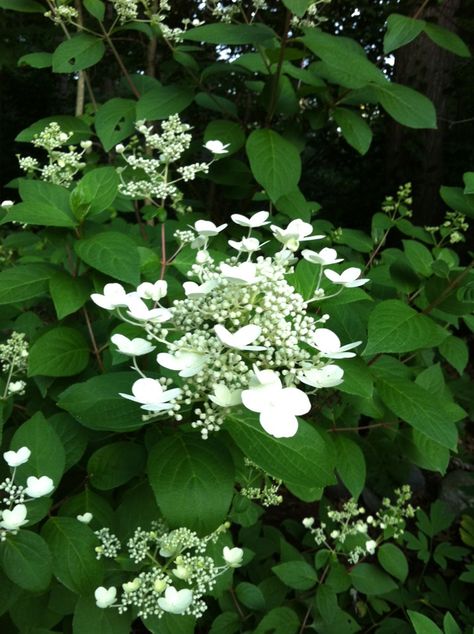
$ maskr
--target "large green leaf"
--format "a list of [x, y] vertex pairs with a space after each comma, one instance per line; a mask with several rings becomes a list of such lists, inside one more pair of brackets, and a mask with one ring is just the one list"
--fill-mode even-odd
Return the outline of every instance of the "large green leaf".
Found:
[[311, 0], [283, 0], [283, 4], [293, 13], [299, 17], [303, 16], [311, 4]]
[[194, 93], [191, 87], [184, 85], [169, 85], [154, 88], [143, 95], [139, 100], [137, 104], [137, 119], [143, 119], [152, 120], [165, 119], [174, 114], [179, 113], [190, 105], [194, 97]]
[[90, 34], [81, 33], [72, 37], [71, 39], [67, 39], [60, 44], [53, 53], [53, 63], [52, 68], [54, 73], [71, 73], [88, 68], [98, 63], [102, 58], [105, 52], [105, 46], [103, 40]]
[[144, 469], [146, 461], [145, 449], [141, 445], [130, 442], [122, 441], [103, 446], [93, 453], [88, 462], [87, 468], [89, 475], [91, 484], [96, 488], [102, 490], [109, 490], [120, 486], [124, 484], [134, 477], [140, 474]]
[[393, 579], [375, 565], [363, 563], [359, 563], [349, 573], [352, 583], [356, 590], [368, 595], [382, 595], [397, 589], [397, 586]]
[[424, 28], [425, 34], [434, 42], [439, 46], [461, 57], [467, 58], [471, 57], [470, 50], [463, 40], [454, 32], [431, 22], [426, 22]]
[[347, 143], [355, 149], [362, 155], [366, 154], [370, 146], [373, 135], [370, 127], [364, 119], [355, 111], [344, 108], [336, 108], [333, 114], [334, 120], [341, 129], [342, 134]]
[[210, 122], [206, 128], [204, 135], [204, 141], [219, 140], [223, 143], [230, 145], [227, 149], [227, 155], [234, 153], [240, 149], [245, 144], [245, 134], [241, 126], [235, 122], [218, 119]]
[[296, 188], [301, 175], [301, 160], [296, 147], [273, 130], [263, 129], [253, 131], [247, 139], [246, 149], [253, 175], [257, 181], [267, 192], [274, 202]]
[[437, 346], [446, 338], [446, 332], [442, 329], [430, 318], [418, 312], [399, 300], [386, 300], [379, 303], [371, 313], [369, 317], [368, 328], [368, 342], [363, 355], [371, 355], [384, 352], [391, 353], [402, 353]]
[[377, 550], [377, 557], [380, 564], [388, 573], [403, 582], [404, 582], [408, 575], [409, 569], [407, 559], [402, 550], [393, 544], [391, 543], [384, 543]]
[[35, 0], [0, 0], [0, 8], [10, 10], [21, 12], [30, 13], [44, 13], [44, 6]]
[[347, 434], [342, 433], [334, 437], [336, 449], [336, 465], [337, 471], [343, 483], [354, 498], [358, 498], [364, 488], [366, 475], [366, 467], [364, 455], [358, 444], [351, 439], [347, 438]]
[[95, 601], [93, 597], [81, 597], [76, 603], [72, 625], [74, 634], [130, 634], [132, 615], [129, 613], [120, 614], [116, 609], [101, 609], [96, 606]]
[[52, 275], [49, 284], [49, 288], [58, 319], [62, 319], [68, 315], [75, 312], [81, 308], [89, 298], [90, 294], [90, 288], [85, 278], [74, 278], [62, 271], [58, 271]]
[[308, 590], [314, 586], [317, 580], [317, 574], [313, 567], [304, 561], [289, 561], [272, 567], [272, 572], [288, 587], [298, 590]]
[[218, 527], [226, 518], [233, 495], [234, 469], [232, 459], [224, 444], [213, 438], [205, 441], [191, 434], [175, 434], [162, 440], [152, 448], [149, 456], [148, 467], [149, 478], [158, 504], [166, 522], [172, 527], [185, 526], [206, 534]]
[[435, 108], [431, 100], [417, 91], [409, 87], [391, 82], [383, 86], [378, 84], [375, 88], [379, 101], [384, 110], [399, 123], [411, 128], [422, 128], [435, 129], [437, 126]]
[[18, 265], [0, 272], [0, 305], [13, 304], [45, 295], [48, 289], [48, 282], [54, 269], [44, 264], [35, 263], [35, 264]]
[[53, 561], [53, 573], [60, 583], [70, 590], [84, 596], [89, 596], [94, 592], [95, 588], [101, 584], [103, 572], [102, 561], [97, 560], [95, 548], [98, 544], [97, 538], [89, 527], [74, 518], [58, 517], [51, 517], [43, 528], [42, 534], [50, 549]]
[[300, 420], [297, 434], [291, 438], [274, 438], [264, 431], [260, 424], [256, 415], [241, 408], [230, 415], [227, 430], [244, 454], [272, 476], [298, 488], [307, 489], [322, 487], [335, 483], [334, 467], [335, 461], [334, 451], [331, 442], [305, 421]]
[[418, 612], [408, 610], [408, 615], [412, 624], [416, 634], [443, 634], [442, 630], [430, 619], [426, 616]]
[[33, 68], [41, 69], [50, 67], [52, 64], [52, 54], [47, 52], [41, 52], [37, 53], [33, 53], [24, 55], [20, 57], [17, 63], [18, 67], [25, 66], [29, 66]]
[[72, 216], [53, 206], [40, 202], [34, 203], [22, 202], [13, 206], [8, 212], [6, 217], [2, 221], [2, 225], [6, 222], [16, 222], [30, 225], [49, 226], [71, 228], [75, 226], [77, 222]]
[[79, 331], [69, 327], [57, 327], [50, 330], [37, 339], [30, 350], [28, 371], [29, 377], [38, 375], [56, 377], [72, 376], [82, 372], [88, 364], [89, 358], [89, 344], [86, 338]]
[[183, 39], [199, 42], [203, 42], [213, 44], [225, 44], [229, 45], [248, 44], [257, 44], [270, 39], [275, 36], [274, 31], [267, 26], [262, 24], [254, 24], [250, 25], [240, 24], [227, 24], [219, 23], [217, 24], [208, 24], [187, 30], [183, 35]]
[[134, 126], [136, 102], [132, 100], [117, 98], [113, 98], [100, 107], [95, 116], [95, 129], [100, 140], [106, 152], [110, 150], [117, 144], [132, 134], [134, 130]]
[[137, 285], [140, 278], [140, 261], [136, 243], [125, 234], [111, 231], [107, 231], [79, 241], [75, 242], [75, 250], [78, 255], [86, 264], [115, 279]]
[[109, 208], [112, 204], [117, 195], [120, 181], [119, 177], [115, 169], [110, 166], [105, 166], [93, 170], [87, 173], [79, 182], [71, 194], [71, 205], [77, 218], [82, 218], [89, 214], [98, 213]]
[[387, 31], [384, 37], [384, 52], [387, 54], [407, 44], [415, 39], [423, 30], [426, 21], [412, 18], [404, 15], [396, 14], [391, 14], [387, 20]]
[[22, 588], [30, 592], [40, 592], [48, 588], [51, 580], [52, 570], [51, 554], [45, 541], [37, 534], [22, 528], [16, 535], [8, 535], [7, 539], [0, 545], [1, 560], [3, 569], [8, 578]]
[[144, 424], [141, 417], [142, 412], [138, 405], [119, 396], [119, 392], [130, 393], [132, 385], [137, 376], [131, 372], [113, 373], [94, 377], [84, 382], [73, 385], [60, 394], [58, 405], [69, 412], [72, 416], [84, 426], [95, 430], [125, 432], [140, 428]]

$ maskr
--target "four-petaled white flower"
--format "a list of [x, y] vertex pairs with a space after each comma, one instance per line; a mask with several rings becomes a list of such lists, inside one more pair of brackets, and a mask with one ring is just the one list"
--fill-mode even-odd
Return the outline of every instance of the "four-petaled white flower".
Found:
[[336, 365], [328, 365], [321, 368], [313, 368], [305, 369], [298, 377], [301, 382], [318, 389], [335, 387], [343, 382], [343, 377], [344, 373], [343, 369]]
[[104, 286], [103, 294], [95, 293], [91, 294], [92, 301], [99, 306], [107, 310], [112, 310], [118, 307], [123, 307], [127, 306], [129, 298], [125, 290], [121, 284], [115, 283], [109, 283]]
[[341, 346], [340, 340], [335, 333], [328, 329], [324, 328], [319, 328], [308, 343], [317, 349], [323, 357], [334, 359], [350, 358], [356, 356], [354, 352], [347, 352], [350, 350], [360, 345], [362, 341], [355, 342]]
[[111, 341], [116, 345], [119, 352], [128, 356], [139, 356], [147, 354], [154, 350], [156, 348], [148, 341], [141, 338], [136, 338], [130, 339], [123, 335], [117, 333], [111, 337]]
[[34, 476], [27, 477], [26, 483], [25, 494], [32, 498], [38, 498], [49, 495], [54, 489], [54, 485], [53, 481], [50, 477], [46, 476], [42, 476], [38, 478]]
[[90, 512], [85, 512], [84, 514], [80, 514], [76, 516], [76, 519], [80, 522], [85, 524], [89, 524], [92, 520], [94, 515]]
[[14, 202], [11, 200], [3, 200], [0, 206], [3, 208], [8, 208], [14, 205]]
[[362, 286], [370, 280], [367, 278], [359, 278], [362, 272], [360, 268], [354, 267], [350, 267], [340, 274], [330, 269], [324, 271], [325, 276], [333, 283], [348, 288], [352, 288]]
[[267, 220], [269, 216], [269, 212], [265, 211], [259, 211], [254, 214], [249, 218], [239, 214], [234, 214], [230, 216], [233, 222], [241, 226], [253, 229], [269, 224]]
[[299, 219], [295, 219], [289, 223], [285, 230], [275, 225], [271, 225], [271, 229], [276, 239], [284, 245], [288, 249], [293, 252], [297, 250], [300, 242], [305, 241], [320, 239], [324, 238], [324, 235], [311, 235], [313, 228], [311, 224]]
[[160, 307], [150, 309], [142, 299], [136, 294], [131, 294], [128, 299], [127, 304], [127, 314], [138, 321], [148, 321], [156, 323], [162, 323], [171, 319], [172, 315], [168, 309]]
[[257, 278], [257, 268], [255, 263], [251, 262], [245, 262], [235, 266], [231, 266], [225, 263], [220, 263], [220, 269], [223, 277], [231, 282], [245, 284], [251, 284], [255, 282]]
[[321, 251], [317, 252], [310, 250], [303, 250], [302, 253], [303, 258], [312, 263], [318, 264], [323, 266], [327, 266], [335, 264], [339, 262], [343, 261], [343, 258], [337, 258], [337, 251], [334, 249], [325, 247]]
[[230, 548], [224, 545], [223, 552], [223, 557], [228, 566], [233, 568], [241, 567], [244, 553], [242, 549], [238, 547]]
[[184, 350], [177, 350], [174, 354], [166, 353], [159, 353], [157, 356], [157, 360], [160, 365], [165, 368], [177, 371], [179, 375], [185, 378], [194, 376], [203, 368], [207, 361], [207, 355], [195, 351], [182, 349]]
[[198, 284], [194, 282], [188, 281], [183, 283], [183, 287], [186, 297], [191, 298], [197, 298], [206, 296], [210, 292], [218, 285], [218, 280], [208, 280], [202, 284]]
[[261, 334], [262, 330], [260, 326], [252, 324], [249, 324], [239, 329], [234, 333], [231, 332], [221, 324], [214, 325], [214, 331], [221, 343], [231, 348], [244, 351], [258, 351], [265, 350], [266, 346], [251, 345]]
[[204, 145], [204, 147], [214, 154], [224, 154], [229, 153], [227, 149], [231, 144], [224, 144], [219, 140], [208, 140]]
[[5, 461], [10, 467], [15, 468], [27, 462], [31, 455], [31, 451], [25, 445], [16, 451], [11, 450], [4, 453], [3, 457]]
[[223, 384], [218, 384], [214, 386], [214, 394], [209, 395], [209, 399], [216, 404], [221, 407], [231, 407], [237, 405], [241, 403], [241, 390], [231, 390]]
[[95, 598], [97, 607], [104, 609], [109, 607], [114, 604], [117, 594], [117, 590], [114, 586], [107, 588], [101, 586], [96, 589], [94, 593]]
[[365, 543], [365, 547], [367, 552], [372, 555], [374, 554], [377, 547], [377, 542], [374, 540], [369, 540]]
[[165, 589], [164, 597], [160, 597], [158, 600], [158, 604], [161, 609], [172, 614], [183, 614], [188, 609], [192, 602], [193, 598], [193, 592], [187, 588], [179, 590], [171, 586], [170, 586]]
[[257, 251], [262, 247], [258, 239], [250, 237], [243, 237], [240, 242], [229, 240], [228, 244], [240, 252], [253, 253]]
[[194, 223], [194, 228], [197, 233], [204, 238], [213, 237], [217, 235], [227, 227], [227, 224], [223, 224], [217, 227], [212, 221], [204, 220], [199, 220]]
[[278, 374], [271, 370], [258, 370], [254, 367], [255, 378], [251, 383], [250, 387], [242, 392], [242, 402], [246, 408], [260, 414], [260, 423], [265, 431], [276, 438], [291, 437], [297, 433], [298, 423], [296, 416], [305, 414], [311, 409], [311, 404], [307, 395], [296, 387], [283, 388]]
[[16, 504], [12, 510], [3, 510], [1, 514], [2, 518], [0, 522], [0, 527], [6, 530], [15, 531], [28, 522], [26, 518], [27, 514], [27, 510], [26, 505], [22, 504]]
[[164, 280], [159, 280], [153, 284], [149, 282], [145, 282], [141, 284], [137, 287], [137, 292], [139, 297], [143, 299], [150, 299], [156, 302], [166, 296], [167, 292], [167, 282]]
[[165, 411], [173, 408], [173, 404], [169, 402], [177, 398], [181, 393], [180, 388], [175, 388], [168, 390], [164, 390], [162, 385], [158, 380], [149, 378], [139, 378], [132, 386], [132, 395], [118, 393], [123, 397], [141, 404], [141, 408], [148, 411], [154, 412]]

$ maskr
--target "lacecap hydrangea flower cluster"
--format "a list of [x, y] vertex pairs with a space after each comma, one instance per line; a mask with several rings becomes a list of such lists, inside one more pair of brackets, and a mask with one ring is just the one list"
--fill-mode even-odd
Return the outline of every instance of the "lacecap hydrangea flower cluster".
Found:
[[[209, 240], [227, 228], [225, 224], [218, 226], [208, 220], [198, 220], [191, 231], [178, 232], [177, 238], [197, 249], [195, 261], [183, 286], [184, 297], [166, 305], [167, 281], [140, 284], [136, 290], [128, 294], [120, 284], [107, 284], [102, 294], [95, 293], [90, 298], [102, 308], [116, 312], [124, 321], [142, 327], [146, 333], [146, 338], [129, 339], [121, 334], [113, 334], [112, 341], [120, 352], [133, 358], [133, 366], [140, 376], [133, 385], [130, 393], [121, 395], [140, 404], [149, 417], [168, 415], [178, 421], [189, 420], [194, 428], [200, 429], [203, 438], [220, 428], [231, 408], [241, 405], [258, 414], [261, 426], [274, 437], [291, 437], [297, 433], [298, 425], [297, 417], [308, 413], [312, 407], [307, 393], [336, 386], [343, 381], [343, 371], [334, 361], [356, 355], [352, 350], [362, 342], [342, 345], [337, 335], [324, 326], [330, 316], [310, 314], [307, 308], [312, 302], [334, 296], [347, 287], [357, 287], [366, 283], [359, 268], [349, 267], [340, 274], [330, 267], [342, 261], [334, 249], [302, 250], [302, 257], [314, 265], [317, 282], [313, 297], [306, 299], [291, 285], [289, 278], [297, 261], [295, 254], [302, 243], [323, 239], [323, 235], [312, 235], [312, 225], [299, 219], [294, 220], [284, 229], [269, 223], [269, 212], [259, 211], [249, 218], [238, 214], [231, 215], [233, 222], [247, 231], [239, 241], [229, 240], [229, 244], [236, 254], [217, 262], [208, 249]], [[170, 378], [148, 378], [137, 365], [136, 357], [154, 352], [158, 346], [160, 350], [156, 357], [158, 365], [177, 373], [179, 385], [174, 387]], [[262, 243], [251, 232], [269, 226], [274, 238], [282, 247], [272, 257], [261, 254]], [[336, 291], [328, 296], [321, 286], [323, 276], [333, 283]]]

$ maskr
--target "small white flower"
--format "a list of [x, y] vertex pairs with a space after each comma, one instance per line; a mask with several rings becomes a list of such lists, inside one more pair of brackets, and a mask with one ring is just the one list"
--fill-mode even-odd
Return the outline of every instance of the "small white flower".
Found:
[[141, 585], [141, 580], [137, 577], [135, 577], [132, 581], [128, 582], [122, 584], [122, 588], [126, 595], [137, 590]]
[[173, 404], [169, 402], [178, 397], [181, 393], [180, 388], [175, 388], [168, 390], [164, 390], [161, 384], [158, 380], [149, 378], [140, 378], [132, 385], [132, 395], [118, 393], [123, 397], [141, 404], [142, 409], [154, 412], [165, 411], [172, 408]]
[[135, 294], [130, 294], [127, 303], [128, 310], [127, 312], [129, 316], [139, 321], [149, 321], [155, 323], [162, 323], [171, 319], [172, 315], [168, 309], [164, 308], [155, 308], [149, 309], [145, 302]]
[[96, 589], [94, 593], [95, 598], [97, 607], [104, 609], [109, 607], [114, 604], [117, 594], [117, 590], [114, 586], [107, 588], [101, 586]]
[[313, 368], [305, 369], [303, 373], [298, 377], [300, 381], [308, 385], [319, 389], [335, 387], [343, 382], [343, 377], [344, 373], [343, 369], [335, 365], [328, 365], [322, 368]]
[[19, 381], [11, 381], [8, 385], [8, 393], [11, 394], [17, 394], [22, 392], [26, 386], [26, 382], [21, 380], [17, 380]]
[[235, 266], [231, 266], [223, 262], [220, 265], [220, 269], [223, 277], [228, 280], [235, 283], [251, 284], [256, 282], [257, 277], [257, 268], [255, 263], [249, 262], [245, 262]]
[[374, 554], [377, 547], [377, 542], [374, 540], [369, 540], [365, 543], [365, 547], [367, 552], [372, 555]]
[[238, 547], [231, 548], [224, 546], [223, 551], [223, 557], [228, 566], [233, 568], [241, 567], [244, 553], [244, 550]]
[[239, 329], [234, 333], [231, 332], [221, 324], [214, 325], [214, 331], [221, 343], [231, 348], [246, 351], [255, 351], [266, 350], [265, 346], [260, 346], [250, 345], [261, 335], [261, 327], [256, 325], [250, 324]]
[[214, 386], [214, 394], [209, 395], [209, 399], [216, 404], [221, 407], [231, 407], [237, 405], [241, 403], [241, 390], [230, 390], [223, 384], [219, 384]]
[[240, 252], [252, 253], [257, 251], [262, 247], [258, 239], [250, 237], [243, 237], [240, 242], [229, 240], [228, 243], [229, 245]]
[[130, 339], [123, 335], [119, 334], [114, 334], [111, 338], [112, 343], [116, 345], [119, 352], [128, 356], [139, 356], [147, 354], [154, 350], [156, 348], [148, 341], [141, 338]]
[[334, 530], [330, 533], [330, 537], [333, 539], [337, 539], [340, 535], [340, 531], [338, 530]]
[[34, 476], [27, 477], [25, 492], [26, 495], [32, 498], [38, 498], [49, 495], [54, 489], [54, 484], [52, 479], [47, 476], [42, 476], [38, 478]]
[[126, 292], [122, 285], [117, 283], [110, 283], [105, 285], [102, 295], [94, 292], [91, 296], [92, 301], [99, 306], [107, 310], [112, 310], [118, 307], [123, 307], [128, 305], [128, 297]]
[[231, 144], [224, 144], [218, 140], [208, 140], [204, 145], [204, 147], [214, 154], [221, 155], [219, 154], [224, 154], [229, 153], [227, 149]]
[[351, 288], [358, 287], [363, 285], [369, 281], [369, 279], [359, 279], [362, 272], [360, 268], [354, 267], [350, 267], [340, 274], [330, 269], [324, 271], [325, 276], [333, 283], [347, 288]]
[[265, 211], [259, 211], [254, 214], [249, 218], [239, 214], [234, 214], [230, 216], [233, 222], [241, 226], [249, 228], [257, 228], [268, 224], [267, 219], [269, 216], [269, 212]]
[[177, 591], [175, 587], [170, 586], [166, 588], [164, 596], [158, 599], [158, 604], [161, 609], [172, 614], [183, 614], [188, 609], [192, 602], [193, 598], [193, 592], [187, 588]]
[[212, 221], [203, 220], [199, 220], [195, 222], [194, 227], [195, 231], [201, 236], [206, 238], [213, 237], [217, 235], [227, 227], [227, 224], [223, 224], [217, 227]]
[[159, 280], [153, 284], [148, 282], [144, 282], [138, 286], [137, 291], [138, 296], [143, 299], [150, 299], [156, 302], [166, 296], [167, 292], [167, 282], [164, 280]]
[[316, 520], [312, 517], [307, 517], [302, 520], [302, 522], [303, 526], [308, 529], [309, 529], [314, 525], [315, 521]]
[[125, 150], [125, 146], [122, 144], [120, 143], [115, 146], [115, 150], [117, 154], [122, 154]]
[[8, 208], [14, 205], [15, 203], [11, 200], [4, 200], [3, 202], [2, 200], [1, 207], [4, 208]]
[[192, 573], [192, 569], [191, 569], [187, 566], [182, 564], [178, 564], [173, 570], [172, 568], [172, 572], [176, 578], [187, 581], [189, 579]]
[[307, 223], [300, 219], [295, 219], [289, 223], [285, 230], [275, 225], [271, 225], [271, 229], [276, 239], [283, 244], [285, 248], [295, 252], [299, 247], [299, 243], [302, 241], [321, 239], [325, 237], [324, 235], [311, 235], [313, 229], [311, 224]]
[[76, 519], [80, 522], [85, 524], [89, 524], [92, 520], [93, 518], [93, 514], [89, 512], [85, 512], [84, 514], [80, 514], [76, 516]]
[[200, 285], [194, 282], [189, 281], [183, 283], [183, 288], [186, 296], [192, 299], [203, 297], [213, 290], [218, 284], [218, 280], [209, 280]]
[[166, 589], [167, 585], [167, 580], [158, 578], [154, 581], [153, 586], [154, 591], [159, 594], [161, 593]]
[[22, 504], [18, 504], [11, 510], [6, 509], [1, 513], [2, 517], [0, 524], [1, 527], [7, 530], [15, 531], [19, 529], [22, 525], [26, 524], [28, 520], [26, 518], [27, 514], [27, 510], [26, 505]]
[[201, 371], [207, 361], [207, 355], [198, 352], [185, 350], [177, 350], [174, 354], [166, 353], [159, 353], [157, 356], [157, 360], [160, 365], [168, 369], [178, 371], [179, 376], [187, 378], [195, 375]]
[[31, 455], [31, 452], [25, 445], [16, 451], [11, 450], [4, 453], [3, 457], [5, 461], [10, 467], [14, 468], [26, 463], [29, 459]]
[[312, 263], [319, 264], [323, 266], [333, 265], [339, 262], [343, 261], [343, 258], [337, 258], [337, 251], [334, 249], [325, 247], [321, 251], [317, 252], [310, 250], [303, 250], [302, 253], [303, 258]]
[[347, 351], [358, 346], [363, 342], [359, 341], [341, 346], [341, 342], [335, 333], [328, 329], [324, 328], [319, 328], [314, 334], [312, 340], [308, 342], [319, 351], [322, 356], [332, 359], [350, 358], [356, 356], [355, 353]]
[[92, 141], [88, 140], [84, 141], [81, 141], [80, 144], [81, 148], [85, 150], [89, 150], [92, 146], [93, 145]]

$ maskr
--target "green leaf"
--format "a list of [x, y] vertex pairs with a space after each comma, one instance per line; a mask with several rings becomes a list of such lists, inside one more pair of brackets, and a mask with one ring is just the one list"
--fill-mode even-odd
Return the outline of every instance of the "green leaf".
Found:
[[99, 233], [89, 238], [77, 241], [74, 246], [77, 254], [85, 263], [99, 271], [113, 278], [137, 286], [140, 279], [140, 259], [136, 244], [132, 239], [125, 234], [111, 231]]
[[140, 445], [130, 442], [123, 441], [107, 445], [99, 449], [93, 453], [88, 462], [87, 469], [91, 484], [97, 489], [104, 490], [108, 490], [116, 488], [124, 484], [134, 477], [143, 472], [146, 461], [146, 456], [144, 448]]
[[6, 217], [2, 220], [2, 224], [9, 222], [16, 222], [31, 225], [47, 226], [71, 228], [76, 226], [77, 222], [72, 216], [53, 206], [40, 202], [34, 203], [22, 202], [16, 204], [8, 210]]
[[334, 434], [334, 438], [336, 449], [336, 459], [337, 471], [343, 482], [353, 497], [357, 499], [362, 492], [365, 484], [366, 474], [366, 467], [364, 455], [358, 444], [348, 438], [343, 434]]
[[132, 100], [117, 98], [112, 98], [100, 107], [95, 116], [95, 129], [105, 151], [109, 151], [116, 145], [134, 132], [134, 126], [136, 102]]
[[451, 366], [455, 368], [460, 375], [462, 375], [467, 365], [469, 358], [469, 350], [465, 341], [459, 337], [453, 336], [449, 336], [440, 344], [439, 349], [440, 354], [446, 359]]
[[460, 627], [457, 624], [450, 612], [447, 612], [444, 616], [443, 623], [445, 634], [462, 634]]
[[283, 0], [283, 3], [291, 12], [299, 17], [303, 17], [312, 1], [310, 0]]
[[53, 480], [55, 487], [59, 485], [65, 466], [65, 451], [62, 443], [58, 435], [52, 426], [44, 417], [40, 411], [16, 430], [11, 442], [11, 448], [16, 451], [21, 447], [26, 446], [31, 450], [31, 456], [27, 463], [18, 467], [16, 473], [21, 482], [26, 482], [27, 476], [33, 475], [37, 477], [45, 475]]
[[416, 634], [443, 634], [442, 630], [430, 619], [424, 615], [420, 613], [410, 610], [408, 610], [408, 615], [413, 626], [415, 630]]
[[442, 186], [440, 189], [440, 193], [441, 197], [446, 204], [453, 209], [462, 213], [474, 219], [474, 193], [466, 192], [461, 188], [455, 187]]
[[160, 618], [152, 616], [142, 620], [146, 626], [150, 630], [152, 634], [194, 634], [195, 630], [196, 619], [194, 617], [186, 615], [174, 615], [169, 613], [165, 613]]
[[211, 628], [209, 634], [237, 634], [240, 629], [240, 621], [239, 616], [236, 612], [230, 611], [226, 611], [219, 614], [214, 620]]
[[273, 30], [263, 24], [254, 24], [250, 25], [240, 24], [208, 24], [187, 30], [183, 35], [183, 39], [188, 40], [213, 44], [237, 45], [242, 44], [257, 44], [273, 38], [275, 34]]
[[374, 87], [381, 105], [388, 114], [399, 123], [408, 127], [418, 129], [437, 129], [436, 114], [434, 106], [431, 100], [417, 91], [409, 87], [391, 82], [384, 86], [378, 85]]
[[260, 588], [254, 584], [247, 582], [241, 582], [236, 586], [235, 590], [237, 598], [244, 606], [249, 608], [252, 610], [261, 611], [265, 609], [265, 598]]
[[74, 615], [72, 624], [73, 630], [73, 634], [130, 634], [130, 623], [132, 616], [126, 613], [121, 614], [115, 609], [101, 609], [97, 607], [93, 598], [89, 597], [81, 597], [76, 604], [74, 611]]
[[94, 377], [84, 382], [73, 385], [60, 394], [58, 406], [68, 411], [72, 417], [88, 428], [99, 431], [109, 431], [126, 432], [138, 429], [144, 424], [141, 418], [141, 410], [137, 405], [119, 396], [119, 392], [129, 393], [136, 376], [130, 372], [112, 373]]
[[156, 87], [144, 94], [139, 100], [137, 104], [137, 119], [156, 120], [166, 119], [174, 114], [179, 113], [189, 106], [194, 97], [194, 93], [191, 87], [183, 85], [172, 85]]
[[293, 285], [296, 291], [306, 300], [311, 299], [314, 295], [317, 285], [320, 271], [320, 267], [302, 258], [296, 265], [294, 273], [289, 275], [288, 278], [289, 283]]
[[433, 471], [438, 471], [441, 475], [445, 475], [451, 456], [449, 449], [438, 444], [416, 429], [410, 427], [404, 434], [407, 444], [403, 444], [404, 453], [413, 463], [422, 468]]
[[356, 358], [338, 360], [337, 363], [344, 371], [344, 378], [343, 383], [337, 386], [338, 390], [344, 393], [360, 396], [364, 398], [372, 398], [373, 390], [373, 378], [369, 368], [361, 358], [355, 357]]
[[79, 331], [68, 327], [58, 327], [50, 330], [37, 339], [30, 349], [28, 371], [28, 376], [47, 376], [56, 377], [73, 376], [81, 372], [86, 368], [89, 361], [89, 343]]
[[53, 270], [46, 265], [36, 263], [32, 264], [18, 265], [0, 272], [0, 305], [13, 304], [45, 295], [48, 289], [48, 282]]
[[461, 57], [467, 58], [471, 57], [470, 50], [463, 40], [455, 33], [437, 24], [426, 22], [424, 26], [424, 32], [431, 40], [439, 46]]
[[40, 3], [35, 0], [0, 0], [0, 8], [10, 10], [21, 12], [30, 13], [44, 13], [44, 7]]
[[88, 437], [84, 428], [78, 424], [74, 419], [64, 412], [59, 412], [48, 418], [48, 422], [55, 431], [60, 440], [65, 452], [65, 470], [67, 470], [79, 461], [86, 449], [88, 442]]
[[84, 6], [88, 13], [100, 21], [104, 21], [105, 11], [105, 3], [101, 0], [84, 0]]
[[236, 152], [245, 144], [245, 134], [240, 125], [234, 122], [223, 120], [214, 120], [208, 124], [204, 133], [204, 141], [205, 143], [211, 140], [219, 140], [225, 144], [229, 144], [227, 151], [227, 156]]
[[90, 294], [89, 286], [84, 278], [74, 278], [62, 271], [58, 271], [51, 276], [49, 283], [49, 288], [58, 319], [60, 320], [80, 309], [89, 298]]
[[42, 535], [48, 544], [52, 554], [53, 562], [53, 573], [61, 584], [82, 596], [90, 596], [97, 586], [101, 585], [103, 572], [102, 562], [96, 559], [95, 547], [98, 545], [98, 541], [92, 530], [87, 526], [74, 518], [51, 517], [43, 528]]
[[349, 573], [350, 578], [355, 589], [367, 595], [382, 595], [397, 589], [397, 585], [388, 575], [375, 565], [363, 563], [359, 563]]
[[88, 214], [95, 214], [107, 209], [111, 206], [117, 195], [120, 181], [119, 177], [116, 171], [113, 167], [107, 166], [94, 169], [86, 174], [79, 182], [71, 194], [71, 206], [77, 218], [81, 219]]
[[354, 111], [344, 108], [336, 108], [333, 113], [334, 120], [341, 129], [342, 134], [347, 143], [355, 149], [362, 155], [366, 154], [370, 146], [373, 135], [370, 127], [362, 117]]
[[390, 543], [384, 543], [377, 550], [377, 557], [380, 564], [387, 572], [401, 581], [404, 582], [408, 575], [409, 570], [408, 566], [408, 562], [403, 552], [396, 546]]
[[257, 416], [245, 410], [241, 409], [230, 414], [227, 430], [244, 454], [268, 473], [274, 477], [282, 480], [289, 484], [306, 489], [317, 487], [324, 487], [335, 482], [334, 470], [335, 458], [333, 449], [331, 444], [324, 436], [305, 421], [300, 419], [298, 433], [293, 438], [275, 438], [266, 433], [260, 425]]
[[384, 53], [387, 54], [407, 44], [415, 39], [423, 30], [425, 25], [425, 21], [398, 14], [391, 14], [387, 20], [387, 31], [384, 37]]
[[402, 242], [406, 256], [411, 266], [415, 272], [426, 277], [430, 277], [432, 274], [432, 269], [433, 257], [430, 251], [426, 246], [419, 242], [414, 240], [403, 240]]
[[439, 345], [446, 337], [446, 332], [428, 317], [418, 312], [399, 300], [386, 300], [379, 303], [370, 314], [368, 324], [368, 342], [363, 354], [372, 355], [384, 352], [393, 353], [403, 353]]
[[295, 146], [283, 138], [275, 130], [253, 130], [247, 140], [246, 149], [253, 175], [257, 181], [267, 192], [274, 201], [296, 188], [301, 175], [301, 159]]
[[464, 190], [464, 194], [474, 194], [474, 172], [466, 172], [463, 174], [463, 178], [465, 186]]
[[8, 578], [22, 588], [30, 592], [40, 592], [48, 588], [51, 580], [52, 570], [51, 554], [47, 545], [41, 536], [22, 528], [16, 535], [8, 535], [6, 540], [0, 546], [1, 558], [3, 569]]
[[383, 402], [401, 419], [409, 424], [432, 440], [447, 448], [455, 450], [457, 443], [457, 430], [454, 423], [459, 417], [451, 412], [445, 404], [442, 397], [429, 392], [418, 385], [407, 380], [387, 375], [377, 382], [378, 393]]
[[272, 567], [273, 573], [288, 587], [299, 590], [308, 590], [314, 586], [317, 580], [317, 576], [314, 568], [304, 561], [289, 561]]
[[232, 501], [234, 476], [233, 461], [224, 444], [213, 438], [203, 442], [201, 438], [190, 434], [181, 434], [165, 438], [153, 447], [150, 453], [148, 463], [148, 475], [159, 507], [167, 523], [173, 527], [186, 526], [203, 534], [209, 533], [218, 527], [225, 519]]
[[329, 585], [321, 583], [318, 586], [316, 594], [316, 607], [324, 622], [331, 623], [339, 610], [337, 596], [334, 590]]
[[50, 67], [52, 64], [52, 54], [47, 52], [42, 52], [38, 53], [32, 53], [24, 55], [19, 59], [17, 64], [19, 67], [24, 66], [29, 66], [33, 68], [41, 69]]
[[253, 634], [269, 634], [270, 632], [273, 634], [295, 634], [299, 631], [300, 623], [298, 616], [293, 610], [285, 606], [273, 608], [265, 615], [255, 629]]
[[79, 71], [93, 66], [99, 62], [105, 53], [105, 46], [102, 39], [85, 33], [81, 33], [61, 43], [56, 49], [53, 54], [53, 60], [52, 69], [54, 73], [70, 73]]

